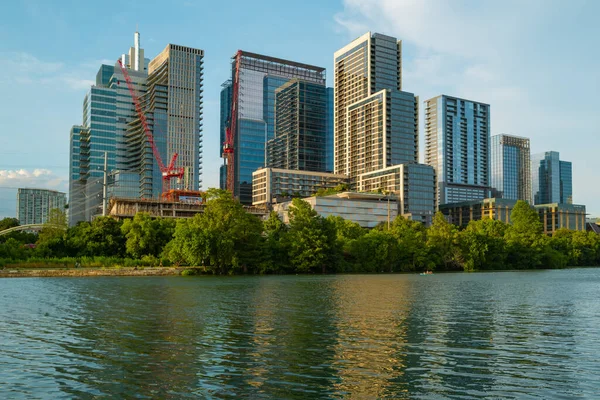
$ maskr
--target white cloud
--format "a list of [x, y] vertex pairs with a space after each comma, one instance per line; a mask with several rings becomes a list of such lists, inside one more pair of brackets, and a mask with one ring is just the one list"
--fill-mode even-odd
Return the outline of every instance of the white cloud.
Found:
[[66, 178], [55, 174], [53, 171], [46, 169], [35, 169], [31, 170], [21, 169], [16, 170], [0, 170], [0, 187], [11, 188], [21, 188], [25, 187], [50, 189], [64, 191], [68, 188], [68, 183]]
[[95, 62], [85, 62], [81, 64], [73, 66], [68, 66], [61, 62], [47, 61], [42, 60], [28, 53], [22, 52], [10, 52], [6, 53], [0, 53], [0, 70], [3, 72], [0, 78], [0, 83], [5, 84], [16, 83], [22, 85], [41, 84], [41, 85], [66, 87], [76, 90], [86, 89], [95, 84], [94, 80], [87, 79], [98, 69], [99, 65], [103, 63], [112, 65], [114, 63], [107, 60], [103, 60]]

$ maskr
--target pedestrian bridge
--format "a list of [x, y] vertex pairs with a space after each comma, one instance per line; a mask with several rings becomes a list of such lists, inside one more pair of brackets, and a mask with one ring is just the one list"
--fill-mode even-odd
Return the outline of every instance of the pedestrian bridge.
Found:
[[0, 236], [14, 232], [23, 231], [39, 231], [46, 227], [55, 228], [66, 230], [65, 226], [46, 224], [29, 224], [25, 225], [22, 225], [0, 231]]

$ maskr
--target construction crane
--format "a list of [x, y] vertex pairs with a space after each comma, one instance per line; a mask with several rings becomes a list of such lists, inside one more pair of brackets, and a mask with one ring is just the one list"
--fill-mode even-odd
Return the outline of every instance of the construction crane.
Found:
[[237, 124], [237, 114], [239, 91], [239, 81], [240, 67], [242, 55], [242, 51], [238, 50], [236, 57], [233, 85], [231, 106], [231, 110], [228, 123], [226, 129], [226, 139], [223, 145], [223, 158], [225, 159], [227, 171], [226, 182], [226, 189], [231, 192], [234, 197], [235, 195], [235, 151], [234, 147]]
[[119, 58], [118, 63], [123, 74], [133, 101], [135, 106], [136, 112], [141, 122], [143, 129], [148, 141], [150, 144], [155, 158], [159, 166], [162, 176], [162, 192], [163, 198], [168, 191], [169, 192], [171, 179], [176, 178], [181, 179], [184, 175], [184, 168], [180, 167], [174, 167], [179, 153], [174, 153], [168, 166], [165, 166], [154, 140], [153, 135], [149, 128], [145, 115], [141, 107], [139, 99], [135, 92], [132, 81], [126, 68]]

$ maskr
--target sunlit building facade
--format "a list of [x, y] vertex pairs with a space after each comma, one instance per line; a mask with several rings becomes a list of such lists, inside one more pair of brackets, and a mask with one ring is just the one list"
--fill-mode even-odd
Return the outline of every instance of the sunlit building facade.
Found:
[[531, 171], [530, 140], [526, 138], [502, 134], [491, 137], [491, 182], [493, 196], [506, 199], [521, 200], [525, 200], [532, 205], [531, 192]]
[[42, 189], [22, 188], [17, 189], [17, 216], [20, 225], [39, 224], [47, 223], [49, 214], [52, 209], [57, 209], [62, 212], [65, 212], [66, 198], [66, 194], [58, 191]]
[[490, 106], [486, 104], [444, 95], [436, 97], [425, 101], [425, 163], [434, 167], [436, 173], [438, 205], [473, 200], [482, 200], [490, 196]]

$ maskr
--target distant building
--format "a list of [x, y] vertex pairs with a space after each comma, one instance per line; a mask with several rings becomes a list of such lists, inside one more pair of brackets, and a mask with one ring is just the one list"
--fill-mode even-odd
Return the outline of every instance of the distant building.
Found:
[[339, 185], [348, 183], [348, 178], [344, 175], [334, 174], [323, 172], [281, 169], [275, 168], [263, 168], [253, 172], [253, 205], [259, 205], [270, 204], [276, 202], [278, 198], [294, 196], [303, 197], [307, 197], [312, 195], [322, 188], [333, 188]]
[[267, 142], [267, 167], [297, 170], [323, 172], [327, 172], [327, 88], [323, 85], [303, 81], [295, 78], [275, 90], [275, 137]]
[[425, 163], [434, 167], [436, 172], [438, 205], [448, 204], [472, 200], [482, 200], [490, 196], [490, 106], [486, 104], [444, 95], [436, 97], [425, 101]]
[[572, 204], [573, 200], [572, 193], [572, 166], [571, 162], [561, 161], [559, 157], [559, 153], [554, 151], [549, 151], [543, 153], [532, 155], [531, 160], [532, 188], [533, 194], [533, 204], [549, 204], [553, 203]]
[[17, 191], [17, 215], [20, 225], [38, 224], [42, 224], [47, 222], [50, 210], [57, 209], [64, 213], [66, 202], [66, 194], [58, 191], [42, 189], [20, 188]]
[[[380, 194], [364, 193], [345, 192], [328, 196], [318, 197], [309, 197], [304, 199], [321, 217], [334, 216], [338, 216], [357, 223], [364, 228], [373, 228], [380, 224], [391, 222], [398, 216], [398, 204], [396, 196], [389, 196]], [[273, 208], [280, 216], [285, 224], [289, 223], [289, 208], [292, 203], [291, 200], [283, 203], [275, 204]]]
[[531, 171], [530, 140], [526, 138], [502, 134], [491, 137], [491, 185], [493, 189], [495, 197], [517, 200], [524, 200], [532, 205], [531, 190]]
[[[484, 219], [490, 219], [499, 220], [506, 223], [511, 223], [510, 215], [518, 200], [495, 198], [482, 199], [444, 205], [440, 206], [440, 210], [446, 217], [449, 222], [458, 226], [466, 226], [471, 221], [476, 221]], [[543, 226], [543, 231], [545, 234], [552, 235], [559, 229], [564, 228], [572, 230], [582, 231], [586, 231], [586, 209], [584, 205], [561, 204], [557, 203], [553, 204], [537, 205], [533, 206], [538, 213]]]
[[[244, 51], [239, 51], [232, 59], [232, 71], [231, 80], [224, 83], [221, 95], [221, 138], [224, 142], [226, 126], [231, 123], [231, 117], [236, 119], [236, 127], [234, 148], [235, 152], [233, 169], [235, 178], [234, 195], [244, 204], [252, 204], [252, 173], [258, 169], [266, 166], [266, 147], [267, 141], [275, 138], [275, 90], [294, 78], [317, 85], [325, 87], [325, 68], [295, 62]], [[236, 75], [237, 58], [240, 57], [239, 85], [237, 98], [233, 98], [233, 90], [230, 86]], [[232, 101], [237, 103], [236, 115], [230, 116], [231, 105]], [[221, 176], [221, 184], [225, 181], [226, 169], [222, 167]]]

